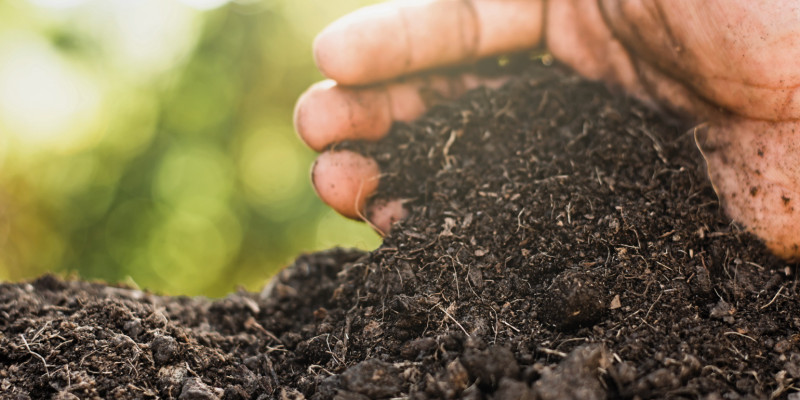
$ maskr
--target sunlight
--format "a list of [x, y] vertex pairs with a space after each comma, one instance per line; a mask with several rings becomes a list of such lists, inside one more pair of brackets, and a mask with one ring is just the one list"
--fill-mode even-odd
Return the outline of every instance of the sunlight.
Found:
[[87, 2], [87, 0], [27, 0], [36, 6], [45, 8], [56, 9], [65, 9], [75, 7]]
[[217, 8], [222, 6], [230, 2], [230, 0], [178, 0], [179, 2], [184, 4], [190, 7], [200, 10], [209, 10]]
[[169, 71], [178, 66], [193, 49], [201, 27], [201, 14], [182, 6], [175, 2], [167, 2], [159, 0], [116, 0], [94, 8], [93, 22], [107, 34], [103, 38], [110, 53], [115, 70], [127, 72], [132, 78], [141, 77], [148, 78], [153, 75]]
[[41, 41], [31, 37], [18, 38], [13, 46], [0, 46], [0, 121], [0, 129], [28, 147], [38, 147], [40, 151], [57, 149], [67, 151], [86, 147], [97, 140], [100, 135], [99, 125], [102, 96], [101, 91], [93, 81]]

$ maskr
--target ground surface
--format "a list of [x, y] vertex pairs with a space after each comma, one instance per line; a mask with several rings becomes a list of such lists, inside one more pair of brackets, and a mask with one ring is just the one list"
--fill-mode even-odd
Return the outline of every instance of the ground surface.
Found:
[[406, 197], [411, 214], [374, 253], [335, 250], [302, 256], [260, 293], [237, 293], [220, 300], [161, 297], [139, 291], [45, 277], [32, 283], [0, 285], [0, 393], [3, 398], [125, 398], [240, 399], [274, 398], [351, 399], [385, 398], [554, 399], [656, 398], [746, 399], [791, 397], [800, 374], [800, 302], [793, 268], [768, 255], [757, 241], [726, 220], [704, 175], [689, 127], [668, 123], [637, 103], [553, 68], [536, 68], [498, 92], [476, 91], [457, 103], [437, 107], [418, 124], [398, 127], [385, 142], [374, 146], [348, 145], [377, 156], [386, 173], [379, 197]]

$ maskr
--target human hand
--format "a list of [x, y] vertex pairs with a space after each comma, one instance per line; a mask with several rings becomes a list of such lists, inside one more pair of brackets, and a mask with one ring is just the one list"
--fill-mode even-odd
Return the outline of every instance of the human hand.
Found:
[[[296, 128], [306, 144], [318, 151], [344, 139], [377, 140], [388, 132], [392, 121], [410, 121], [423, 113], [426, 106], [417, 90], [426, 85], [444, 96], [455, 96], [484, 82], [476, 76], [430, 76], [390, 82], [392, 78], [499, 53], [543, 46], [556, 58], [589, 79], [603, 80], [653, 104], [704, 122], [697, 131], [698, 142], [706, 158], [711, 179], [728, 214], [761, 237], [775, 253], [789, 259], [800, 257], [800, 209], [793, 206], [800, 201], [800, 145], [793, 131], [800, 133], [800, 96], [795, 88], [800, 84], [800, 70], [793, 65], [800, 55], [800, 7], [789, 0], [754, 6], [752, 1], [660, 1], [551, 0], [546, 3], [540, 0], [433, 0], [421, 2], [391, 2], [363, 9], [337, 21], [320, 34], [315, 43], [315, 56], [320, 70], [331, 79], [311, 87], [298, 102], [295, 115]], [[383, 232], [406, 214], [399, 200], [365, 208], [366, 201], [376, 189], [380, 172], [375, 161], [348, 151], [328, 151], [319, 156], [312, 172], [313, 183], [321, 199], [345, 216], [368, 219]]]

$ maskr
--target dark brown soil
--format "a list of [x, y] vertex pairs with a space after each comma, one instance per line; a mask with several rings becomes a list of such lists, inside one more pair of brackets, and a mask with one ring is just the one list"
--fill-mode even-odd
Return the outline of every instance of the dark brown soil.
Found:
[[380, 145], [345, 144], [377, 156], [386, 173], [379, 198], [407, 198], [411, 214], [374, 253], [335, 250], [302, 256], [259, 294], [237, 293], [220, 300], [162, 297], [134, 290], [46, 277], [32, 283], [0, 285], [0, 392], [3, 398], [127, 398], [236, 399], [282, 398], [343, 399], [398, 398], [541, 399], [672, 398], [738, 399], [791, 397], [800, 374], [800, 303], [793, 268], [768, 255], [757, 240], [723, 218], [688, 127], [666, 120], [640, 104], [555, 68], [537, 67], [497, 92], [476, 90], [457, 103], [439, 106], [417, 124], [399, 127]]

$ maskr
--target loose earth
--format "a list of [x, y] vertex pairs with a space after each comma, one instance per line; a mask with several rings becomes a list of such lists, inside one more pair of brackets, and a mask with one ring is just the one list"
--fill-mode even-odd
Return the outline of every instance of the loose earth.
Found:
[[800, 301], [794, 267], [771, 256], [758, 240], [725, 218], [704, 172], [704, 163], [695, 145], [691, 127], [600, 85], [579, 79], [560, 66], [533, 65], [500, 90], [474, 90], [456, 102], [437, 105], [417, 123], [397, 126], [380, 144], [344, 143], [339, 146], [375, 156], [385, 172], [375, 201], [404, 198], [410, 213], [372, 253], [338, 249], [300, 256], [260, 293], [237, 292], [221, 300], [160, 296], [134, 289], [47, 277], [28, 283], [0, 284], [0, 393], [2, 398], [359, 399], [399, 398], [532, 399], [632, 399], [636, 398], [725, 399], [793, 398], [800, 375]]

